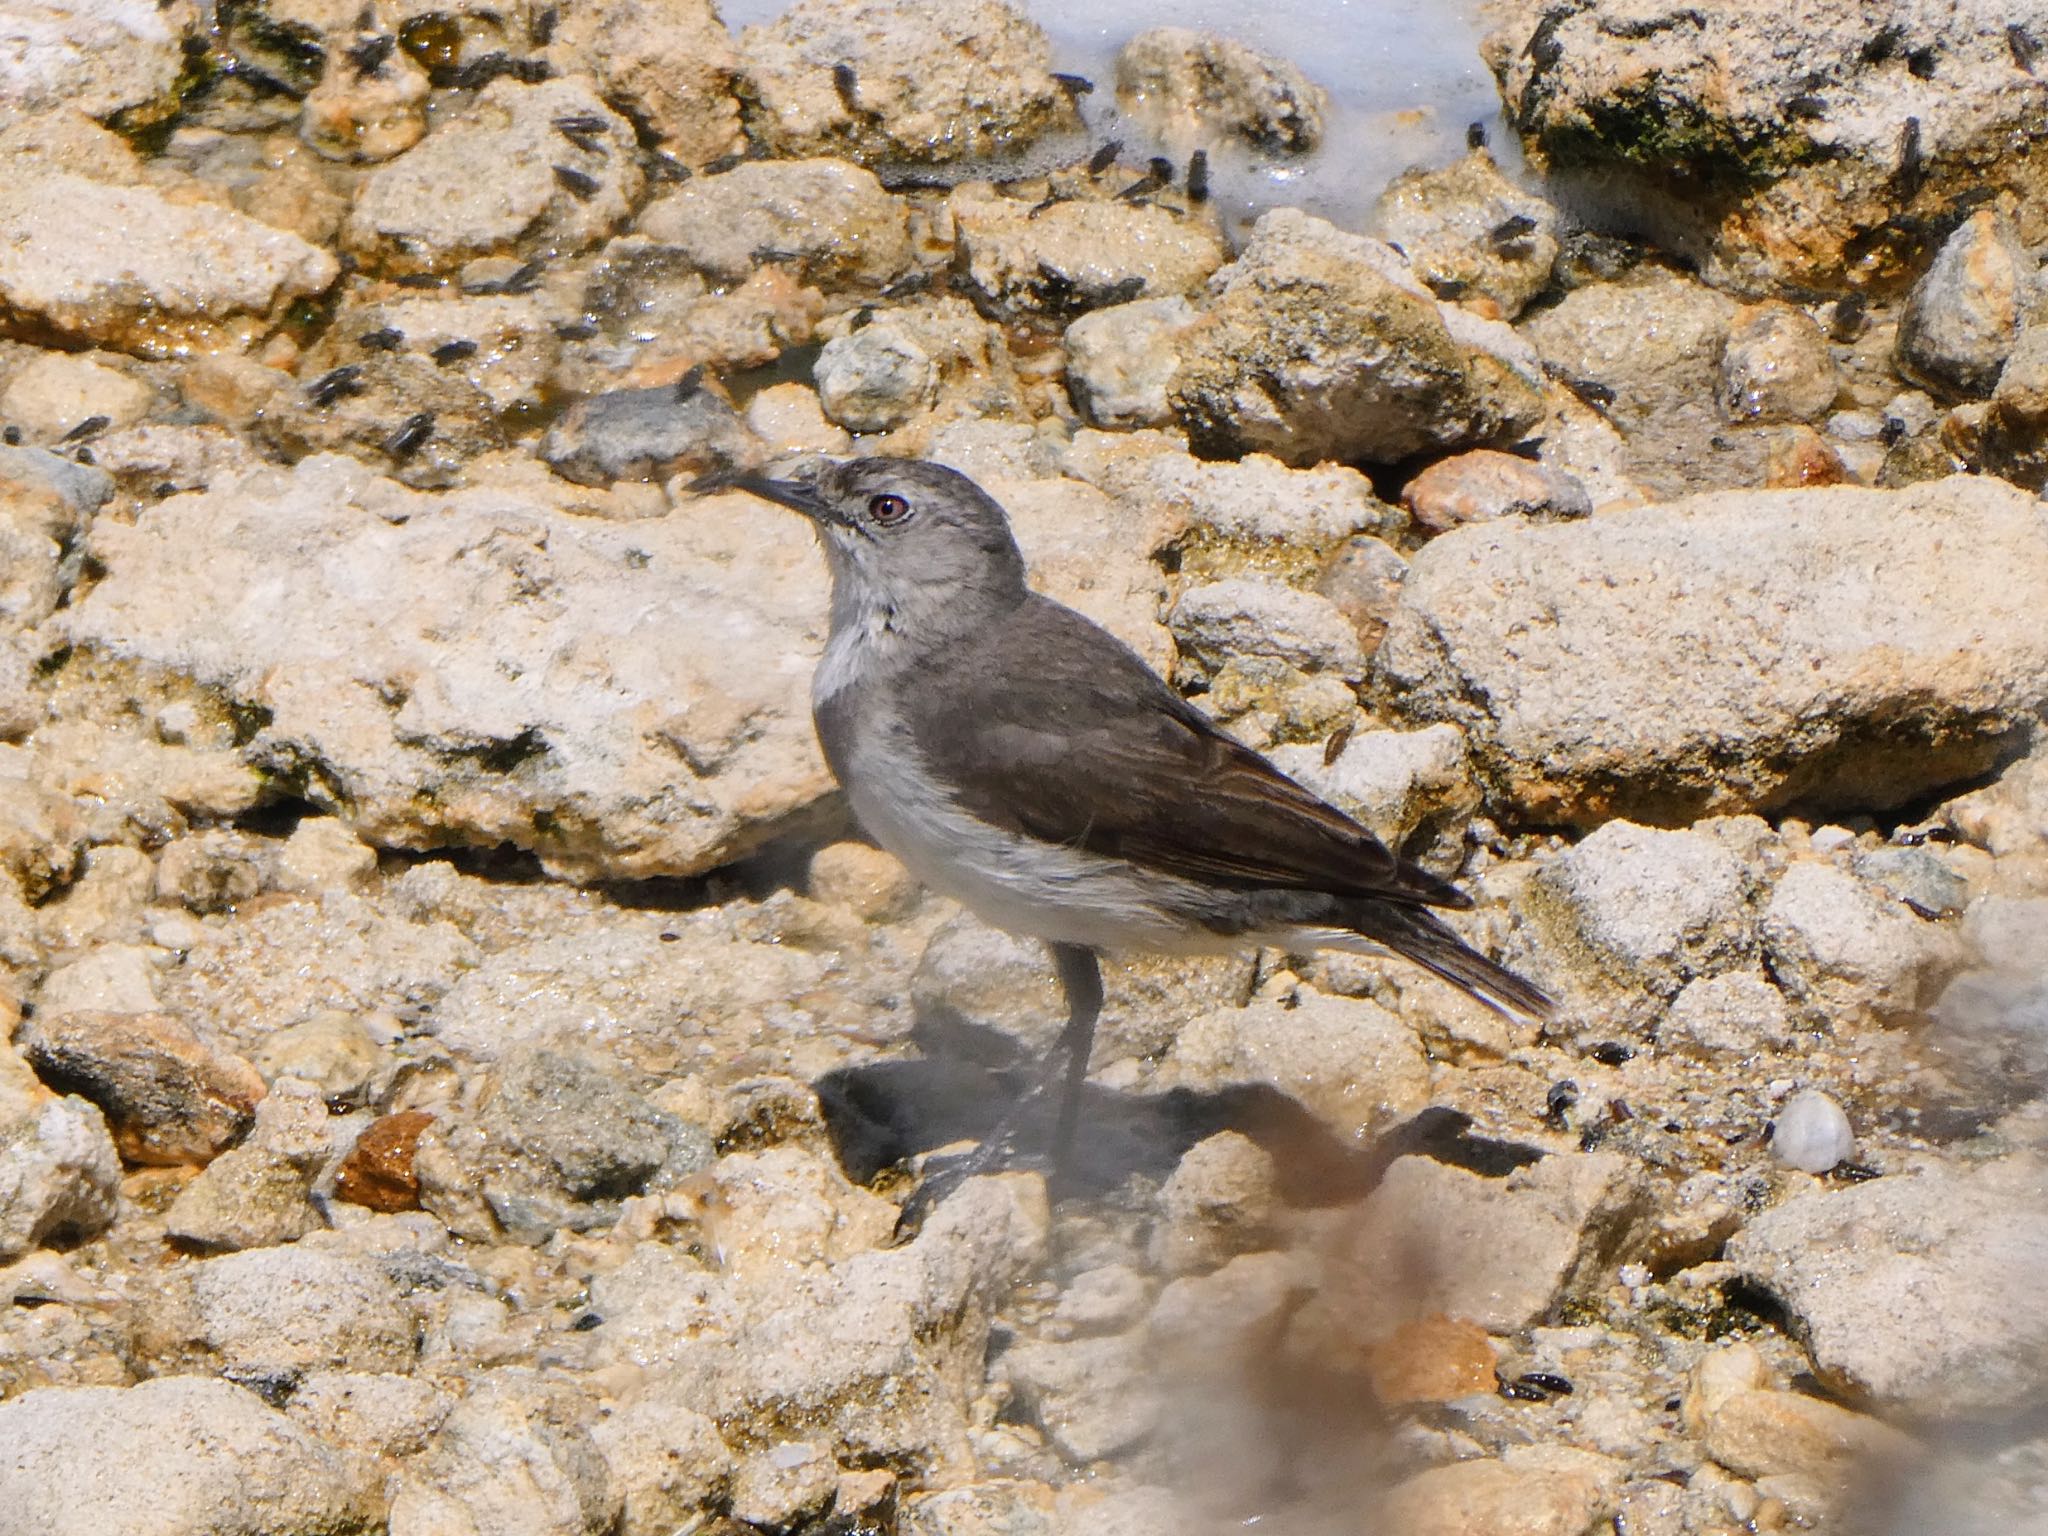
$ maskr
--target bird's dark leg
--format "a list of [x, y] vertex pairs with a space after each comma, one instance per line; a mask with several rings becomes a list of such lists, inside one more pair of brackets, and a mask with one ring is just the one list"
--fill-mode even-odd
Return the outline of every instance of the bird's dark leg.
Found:
[[1078, 1125], [1081, 1096], [1091, 1056], [1093, 1040], [1104, 997], [1098, 955], [1092, 948], [1055, 942], [1049, 946], [1068, 1006], [1068, 1021], [1054, 1049], [1054, 1055], [1065, 1054], [1064, 1080], [1052, 1153], [1055, 1173], [1064, 1169], [1071, 1155]]
[[925, 1179], [904, 1207], [895, 1229], [899, 1242], [914, 1234], [930, 1211], [965, 1180], [1016, 1163], [1032, 1166], [1037, 1159], [1018, 1157], [1014, 1146], [1019, 1130], [1053, 1085], [1056, 1071], [1062, 1087], [1054, 1136], [1050, 1149], [1050, 1172], [1056, 1176], [1068, 1163], [1077, 1131], [1081, 1096], [1104, 995], [1097, 953], [1084, 945], [1048, 944], [1068, 1008], [1068, 1020], [1057, 1041], [1040, 1064], [1029, 1091], [1012, 1106], [975, 1151], [928, 1170]]

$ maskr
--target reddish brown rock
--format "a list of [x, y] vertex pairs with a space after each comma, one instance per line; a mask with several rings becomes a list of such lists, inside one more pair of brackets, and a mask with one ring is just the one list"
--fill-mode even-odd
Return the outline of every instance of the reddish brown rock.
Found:
[[1515, 454], [1480, 448], [1438, 461], [1409, 481], [1401, 497], [1417, 523], [1433, 532], [1512, 515], [1557, 519], [1587, 516], [1592, 504], [1584, 485], [1567, 473]]
[[419, 1136], [435, 1117], [425, 1111], [411, 1110], [383, 1116], [362, 1133], [339, 1169], [335, 1189], [341, 1199], [382, 1213], [420, 1209], [419, 1180], [413, 1164]]
[[1369, 1364], [1375, 1396], [1384, 1404], [1448, 1402], [1465, 1395], [1494, 1390], [1496, 1359], [1485, 1330], [1472, 1322], [1440, 1313], [1408, 1321], [1369, 1352]]
[[77, 1011], [37, 1018], [17, 1040], [45, 1082], [96, 1103], [106, 1115], [117, 1148], [127, 1162], [154, 1165], [205, 1164], [241, 1139], [252, 1125], [256, 1106], [266, 1092], [261, 1076], [243, 1058], [205, 1044], [179, 1019], [168, 1014]]

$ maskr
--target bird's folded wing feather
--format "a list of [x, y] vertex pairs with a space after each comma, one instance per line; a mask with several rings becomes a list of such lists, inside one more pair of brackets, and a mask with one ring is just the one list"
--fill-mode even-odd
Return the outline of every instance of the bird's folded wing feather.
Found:
[[1219, 731], [1153, 674], [1134, 653], [1089, 621], [1049, 600], [1034, 599], [1010, 619], [949, 658], [917, 693], [926, 703], [906, 720], [920, 752], [941, 777], [959, 785], [963, 807], [982, 818], [1051, 842], [1116, 857], [1165, 873], [1241, 888], [1275, 887], [1459, 907], [1470, 903], [1457, 889], [1396, 857], [1372, 833]]

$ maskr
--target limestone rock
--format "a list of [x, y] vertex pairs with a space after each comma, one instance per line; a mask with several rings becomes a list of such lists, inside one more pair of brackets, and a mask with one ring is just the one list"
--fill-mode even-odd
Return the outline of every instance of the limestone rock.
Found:
[[907, 271], [913, 263], [907, 204], [886, 191], [870, 171], [839, 159], [747, 161], [719, 175], [698, 177], [647, 205], [635, 225], [640, 234], [678, 252], [692, 267], [721, 282], [741, 282], [765, 261], [790, 268], [806, 282], [876, 288]]
[[1213, 221], [1154, 204], [1113, 199], [1067, 198], [1049, 206], [1000, 195], [983, 183], [957, 188], [947, 203], [956, 230], [955, 279], [994, 318], [1011, 321], [1040, 316], [1062, 319], [1105, 305], [1180, 297], [1195, 291], [1227, 258], [1225, 243]]
[[425, 1453], [408, 1463], [391, 1505], [390, 1536], [455, 1536], [459, 1533], [493, 1531], [512, 1536], [600, 1536], [616, 1528], [623, 1501], [585, 1421], [589, 1412], [579, 1392], [527, 1367], [490, 1372], [481, 1385], [449, 1414]]
[[570, 70], [595, 69], [604, 96], [650, 130], [664, 151], [688, 167], [699, 168], [743, 149], [739, 103], [734, 92], [739, 78], [739, 56], [712, 0], [581, 0], [562, 9], [551, 48]]
[[144, 1304], [137, 1321], [137, 1339], [162, 1368], [184, 1361], [234, 1373], [247, 1379], [319, 1369], [404, 1372], [412, 1369], [418, 1350], [415, 1323], [402, 1302], [398, 1285], [378, 1263], [363, 1257], [320, 1250], [301, 1242], [216, 1257], [178, 1271]]
[[1569, 474], [1536, 461], [1494, 450], [1476, 449], [1438, 461], [1406, 484], [1401, 498], [1419, 526], [1435, 534], [1471, 522], [1488, 521], [1507, 516], [1523, 516], [1538, 520], [1557, 520], [1587, 516], [1593, 508], [1585, 487]]
[[[746, 28], [739, 43], [750, 88], [747, 121], [750, 133], [782, 157], [835, 153], [871, 166], [893, 162], [938, 163], [989, 156], [1022, 147], [1047, 132], [1073, 127], [1078, 119], [1068, 95], [1051, 76], [1050, 45], [1042, 29], [1001, 0], [801, 0], [771, 25]], [[841, 70], [852, 71], [843, 92]]]
[[1379, 197], [1374, 214], [1376, 232], [1402, 250], [1414, 272], [1440, 299], [1484, 299], [1497, 307], [1502, 318], [1512, 320], [1549, 284], [1558, 249], [1558, 212], [1547, 201], [1514, 185], [1502, 175], [1491, 155], [1482, 149], [1443, 169], [1413, 169], [1394, 179]]
[[1729, 420], [1736, 422], [1816, 421], [1834, 404], [1841, 383], [1825, 335], [1806, 313], [1783, 304], [1752, 306], [1737, 312], [1732, 322], [1721, 366], [1721, 401]]
[[2028, 597], [2048, 575], [2048, 524], [2034, 500], [1989, 480], [1957, 479], [1890, 492], [1842, 489], [1710, 495], [1559, 526], [1479, 525], [1440, 537], [1416, 556], [1375, 667], [1400, 708], [1412, 717], [1463, 725], [1488, 790], [1537, 822], [1595, 824], [1617, 814], [1670, 825], [1708, 814], [1789, 806], [1884, 808], [1982, 771], [1996, 761], [2017, 723], [2048, 696], [2048, 653]]
[[1523, 372], [1454, 334], [1454, 326], [1470, 334], [1470, 322], [1443, 313], [1388, 247], [1295, 210], [1281, 209], [1261, 217], [1238, 260], [1214, 276], [1208, 313], [1181, 337], [1182, 365], [1168, 391], [1174, 410], [1197, 452], [1219, 458], [1260, 450], [1297, 466], [1323, 459], [1393, 461], [1419, 452], [1510, 439], [1534, 422], [1542, 410], [1536, 387]]
[[[237, 1385], [195, 1377], [172, 1377], [125, 1388], [53, 1388], [27, 1393], [0, 1406], [0, 1506], [17, 1529], [67, 1536], [274, 1536], [289, 1531], [335, 1536], [365, 1536], [382, 1527], [383, 1502], [366, 1467], [337, 1452]], [[77, 1476], [84, 1465], [100, 1469], [90, 1479]], [[117, 1459], [105, 1456], [112, 1444], [123, 1448]]]
[[280, 1080], [257, 1108], [254, 1127], [246, 1141], [216, 1159], [179, 1193], [168, 1214], [167, 1230], [173, 1238], [196, 1249], [215, 1251], [251, 1249], [292, 1241], [324, 1225], [308, 1198], [320, 1169], [338, 1153], [345, 1135], [315, 1087], [295, 1079]]
[[1120, 49], [1115, 64], [1117, 101], [1124, 114], [1170, 144], [1184, 146], [1233, 138], [1265, 153], [1307, 153], [1320, 145], [1329, 96], [1292, 63], [1222, 35], [1169, 26], [1142, 31]]
[[1845, 871], [1824, 863], [1800, 862], [1784, 872], [1762, 913], [1762, 933], [1769, 966], [1788, 997], [1832, 1018], [1863, 1010], [1894, 1020], [1911, 1014], [1931, 989], [1936, 973], [1955, 959], [1957, 947], [1952, 933], [1913, 914], [1908, 908]]
[[79, 1098], [66, 1096], [18, 1108], [0, 1106], [0, 1263], [10, 1263], [45, 1242], [87, 1240], [110, 1226], [117, 1212], [120, 1166], [99, 1109]]
[[[346, 460], [326, 456], [171, 502], [146, 524], [115, 531], [96, 549], [109, 574], [68, 620], [72, 642], [185, 675], [264, 722], [244, 750], [251, 760], [300, 776], [307, 793], [372, 843], [393, 847], [509, 841], [535, 850], [553, 871], [582, 878], [683, 874], [727, 862], [819, 799], [830, 786], [808, 722], [807, 683], [825, 612], [823, 571], [804, 531], [746, 497], [695, 503], [684, 516], [633, 526], [564, 517], [533, 496], [491, 490], [416, 496]], [[678, 644], [674, 613], [703, 644]]]
[[1996, 383], [2019, 335], [2024, 288], [2032, 266], [2011, 220], [1992, 208], [1977, 211], [1951, 234], [1912, 291], [1899, 321], [1894, 359], [1905, 375], [1938, 390], [1982, 396]]
[[743, 465], [758, 455], [758, 446], [730, 405], [708, 390], [669, 387], [611, 391], [582, 400], [570, 407], [542, 440], [538, 454], [560, 475], [579, 484], [602, 485], [621, 479], [663, 481], [680, 474], [694, 476]]
[[1075, 319], [1064, 331], [1068, 389], [1076, 407], [1094, 427], [1110, 429], [1161, 426], [1173, 420], [1167, 389], [1180, 365], [1177, 341], [1197, 315], [1185, 297], [1174, 297], [1140, 300], [1098, 308]]
[[1457, 1462], [1415, 1475], [1388, 1491], [1384, 1507], [1392, 1527], [1412, 1536], [1563, 1536], [1593, 1530], [1612, 1506], [1614, 1489], [1623, 1476], [1623, 1465], [1592, 1453], [1558, 1447], [1530, 1446], [1501, 1459], [1481, 1458]]
[[667, 1536], [727, 1493], [734, 1462], [714, 1423], [658, 1378], [648, 1388], [611, 1415], [591, 1426], [591, 1435], [606, 1463], [612, 1485], [621, 1497], [623, 1509], [618, 1536]]

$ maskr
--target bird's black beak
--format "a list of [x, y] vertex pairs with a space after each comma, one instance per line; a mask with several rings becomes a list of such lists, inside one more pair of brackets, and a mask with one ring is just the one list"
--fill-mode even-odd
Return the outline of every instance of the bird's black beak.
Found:
[[820, 525], [848, 525], [848, 519], [820, 496], [814, 486], [801, 480], [771, 478], [753, 471], [718, 471], [699, 478], [688, 487], [694, 494], [713, 494], [734, 490], [742, 491], [799, 512]]

